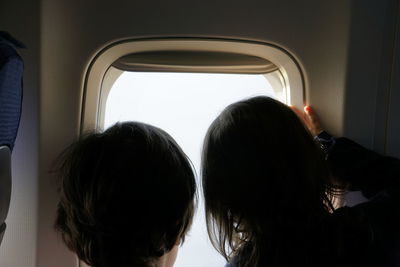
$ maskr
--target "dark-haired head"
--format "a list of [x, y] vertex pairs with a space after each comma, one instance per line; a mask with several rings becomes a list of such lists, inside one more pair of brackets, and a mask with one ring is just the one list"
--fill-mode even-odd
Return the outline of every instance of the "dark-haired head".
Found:
[[137, 122], [117, 123], [103, 133], [92, 133], [81, 138], [66, 150], [60, 158], [60, 173], [62, 180], [61, 193], [56, 222], [56, 228], [62, 235], [64, 241], [70, 249], [77, 253], [79, 258], [94, 267], [129, 266], [147, 267], [152, 266], [162, 256], [183, 240], [186, 233], [190, 226], [194, 210], [194, 202], [196, 187], [194, 175], [190, 162], [171, 136], [159, 128]]
[[229, 105], [211, 125], [205, 138], [202, 159], [202, 177], [205, 200], [208, 232], [215, 247], [228, 259], [242, 251], [246, 250], [247, 259], [238, 266], [254, 266], [260, 259], [260, 255], [276, 250], [275, 256], [268, 256], [270, 260], [277, 255], [284, 255], [283, 250], [288, 251], [292, 243], [299, 251], [301, 244], [296, 242], [302, 239], [313, 226], [332, 209], [329, 194], [329, 174], [322, 153], [308, 131], [293, 111], [285, 105], [269, 97], [255, 97]]

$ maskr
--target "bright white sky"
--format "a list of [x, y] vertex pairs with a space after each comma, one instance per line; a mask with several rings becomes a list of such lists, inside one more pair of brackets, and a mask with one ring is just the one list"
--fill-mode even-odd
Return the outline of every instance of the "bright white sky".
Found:
[[[153, 125], [163, 129], [173, 137], [192, 161], [199, 177], [201, 149], [205, 134], [210, 124], [226, 106], [234, 102], [253, 96], [261, 95], [274, 96], [272, 88], [264, 75], [226, 74], [170, 73], [124, 72], [114, 84], [107, 99], [105, 117], [105, 129], [119, 121], [138, 121]], [[225, 261], [215, 250], [208, 239], [204, 216], [204, 208], [202, 194], [199, 189], [199, 206], [191, 229], [184, 244], [180, 249], [175, 267], [221, 267], [225, 266]], [[200, 178], [198, 177], [198, 185], [200, 190]]]

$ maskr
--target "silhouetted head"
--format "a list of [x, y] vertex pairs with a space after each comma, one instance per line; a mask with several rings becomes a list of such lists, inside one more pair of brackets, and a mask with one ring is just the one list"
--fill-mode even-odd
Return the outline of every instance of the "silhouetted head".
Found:
[[56, 226], [68, 247], [78, 255], [81, 260], [94, 267], [151, 266], [162, 256], [183, 240], [186, 233], [190, 226], [194, 210], [194, 202], [196, 187], [194, 174], [190, 162], [171, 136], [159, 128], [137, 122], [117, 123], [103, 133], [94, 133], [82, 137], [62, 154], [60, 172], [62, 180], [61, 197], [58, 207]]
[[202, 159], [202, 179], [206, 209], [207, 225], [210, 237], [215, 247], [228, 259], [251, 243], [251, 248], [246, 252], [249, 260], [246, 266], [253, 266], [267, 247], [278, 250], [283, 242], [294, 243], [331, 209], [330, 199], [327, 193], [329, 189], [329, 175], [322, 153], [310, 134], [296, 115], [289, 107], [273, 99], [266, 97], [255, 97], [229, 105], [215, 120], [210, 127], [205, 138]]

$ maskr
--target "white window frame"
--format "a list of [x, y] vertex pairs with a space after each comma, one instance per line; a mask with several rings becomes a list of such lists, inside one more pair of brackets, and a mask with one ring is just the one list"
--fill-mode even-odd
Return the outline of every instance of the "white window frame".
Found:
[[[124, 71], [116, 69], [109, 71], [111, 64], [121, 57], [134, 53], [158, 51], [195, 51], [218, 52], [228, 52], [255, 56], [263, 58], [275, 64], [279, 68], [270, 81], [273, 87], [284, 85], [287, 104], [302, 107], [305, 102], [305, 94], [306, 80], [301, 66], [289, 52], [275, 45], [266, 43], [248, 41], [227, 39], [211, 38], [158, 38], [154, 39], [144, 39], [124, 40], [113, 43], [106, 46], [95, 55], [93, 57], [88, 64], [82, 80], [82, 102], [80, 131], [81, 133], [95, 129], [99, 129], [103, 126], [105, 101], [111, 88], [114, 83]], [[84, 267], [88, 266], [79, 260], [79, 266]]]
[[[293, 56], [286, 51], [274, 45], [265, 43], [226, 39], [176, 38], [166, 38], [162, 39], [149, 39], [127, 40], [120, 41], [109, 45], [96, 54], [88, 65], [84, 77], [82, 84], [82, 100], [81, 123], [80, 131], [85, 132], [102, 127], [103, 109], [107, 92], [102, 92], [103, 88], [111, 88], [112, 84], [119, 76], [123, 71], [111, 74], [107, 72], [112, 63], [121, 57], [134, 53], [158, 51], [189, 51], [212, 52], [225, 52], [242, 54], [260, 57], [272, 62], [277, 66], [283, 80], [286, 92], [286, 100], [287, 104], [294, 105], [299, 107], [303, 106], [305, 99], [305, 81], [302, 69]], [[114, 77], [105, 79], [106, 74]]]

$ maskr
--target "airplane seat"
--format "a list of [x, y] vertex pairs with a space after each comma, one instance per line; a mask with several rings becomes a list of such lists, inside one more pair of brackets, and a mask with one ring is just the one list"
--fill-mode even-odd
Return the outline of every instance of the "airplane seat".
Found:
[[22, 86], [23, 64], [22, 59], [17, 52], [15, 48], [24, 48], [25, 46], [20, 42], [14, 39], [11, 35], [6, 32], [0, 31], [0, 244], [1, 244], [6, 227], [5, 221], [8, 213], [10, 203], [11, 191], [11, 153], [13, 149], [18, 130], [21, 113], [22, 103]]

